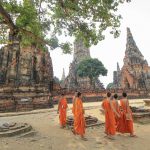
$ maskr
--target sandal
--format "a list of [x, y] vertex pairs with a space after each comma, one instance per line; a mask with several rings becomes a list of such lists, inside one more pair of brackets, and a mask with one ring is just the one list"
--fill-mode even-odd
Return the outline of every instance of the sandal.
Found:
[[137, 137], [137, 136], [133, 134], [134, 135], [130, 135], [130, 137]]
[[87, 141], [87, 138], [83, 137], [80, 138], [84, 141]]
[[73, 130], [75, 129], [71, 129], [72, 133], [75, 135], [76, 135], [75, 131]]

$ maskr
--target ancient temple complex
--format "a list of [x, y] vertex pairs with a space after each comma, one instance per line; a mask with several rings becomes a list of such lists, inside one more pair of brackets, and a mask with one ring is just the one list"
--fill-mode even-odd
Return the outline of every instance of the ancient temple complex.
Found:
[[150, 67], [148, 64], [147, 60], [144, 59], [144, 57], [137, 46], [134, 40], [131, 32], [129, 28], [127, 28], [127, 39], [125, 55], [124, 60], [124, 64], [121, 70], [120, 69], [118, 63], [117, 66], [117, 71], [114, 71], [114, 79], [113, 84], [114, 88], [132, 89], [141, 89], [146, 90], [150, 89]]
[[[77, 67], [78, 64], [85, 59], [90, 58], [91, 58], [90, 53], [90, 52], [89, 48], [86, 47], [82, 41], [83, 40], [76, 40], [74, 43], [74, 50], [73, 61], [70, 65], [69, 69], [69, 73], [64, 82], [65, 86], [68, 90], [85, 89], [91, 89], [92, 85], [91, 87], [90, 81], [88, 77], [82, 77], [82, 78], [78, 76], [76, 71]], [[99, 89], [104, 89], [103, 85], [99, 80], [98, 78], [95, 82], [95, 87]]]

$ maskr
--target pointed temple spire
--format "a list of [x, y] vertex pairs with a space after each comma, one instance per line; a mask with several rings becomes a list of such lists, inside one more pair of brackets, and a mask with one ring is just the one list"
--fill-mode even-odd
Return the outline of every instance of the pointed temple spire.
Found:
[[117, 64], [117, 71], [120, 71], [120, 67], [118, 61]]
[[[69, 69], [69, 73], [67, 77], [66, 78], [65, 87], [66, 87], [70, 90], [78, 90], [76, 89], [91, 90], [92, 88], [92, 84], [91, 86], [90, 79], [87, 77], [80, 77], [77, 75], [77, 71], [76, 70], [79, 63], [84, 60], [88, 58], [91, 58], [90, 53], [90, 48], [87, 48], [84, 43], [82, 39], [76, 39], [74, 43], [74, 49], [73, 60], [71, 64], [70, 65]], [[103, 85], [98, 78], [95, 81], [95, 87], [98, 89], [104, 89]]]
[[142, 59], [143, 56], [136, 44], [133, 38], [132, 34], [129, 27], [128, 29], [127, 27], [127, 38], [126, 49], [126, 53], [125, 51], [126, 55], [128, 55], [130, 57], [141, 57]]
[[120, 88], [128, 90], [129, 89], [138, 89], [146, 90], [150, 89], [150, 67], [147, 62], [144, 58], [142, 54], [138, 48], [134, 40], [131, 32], [129, 28], [127, 28], [127, 39], [126, 48], [123, 66], [120, 71], [119, 65], [117, 62], [117, 71], [114, 71], [113, 76], [113, 86], [111, 86], [115, 89], [116, 88]]
[[81, 61], [87, 58], [88, 58], [92, 57], [90, 55], [90, 49], [86, 47], [83, 41], [84, 40], [78, 39], [76, 41], [75, 39], [74, 46], [74, 60], [77, 64]]
[[64, 81], [65, 79], [65, 71], [63, 67], [63, 72], [61, 80]]

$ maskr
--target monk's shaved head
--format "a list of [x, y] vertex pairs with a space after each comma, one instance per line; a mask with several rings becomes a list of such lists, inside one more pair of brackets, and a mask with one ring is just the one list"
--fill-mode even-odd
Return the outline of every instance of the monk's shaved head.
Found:
[[122, 95], [123, 97], [127, 97], [127, 93], [123, 92]]
[[115, 93], [113, 97], [116, 99], [118, 98], [118, 95], [116, 94]]
[[111, 97], [111, 93], [109, 92], [107, 92], [107, 97]]
[[81, 96], [81, 92], [78, 92], [77, 95], [77, 97], [80, 97]]

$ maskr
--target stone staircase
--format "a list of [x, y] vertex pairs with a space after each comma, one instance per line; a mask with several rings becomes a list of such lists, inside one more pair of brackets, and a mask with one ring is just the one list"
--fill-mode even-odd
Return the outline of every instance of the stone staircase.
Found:
[[14, 136], [18, 138], [25, 137], [34, 136], [36, 133], [37, 132], [33, 130], [32, 126], [26, 123], [4, 123], [0, 125], [0, 137], [14, 137]]

